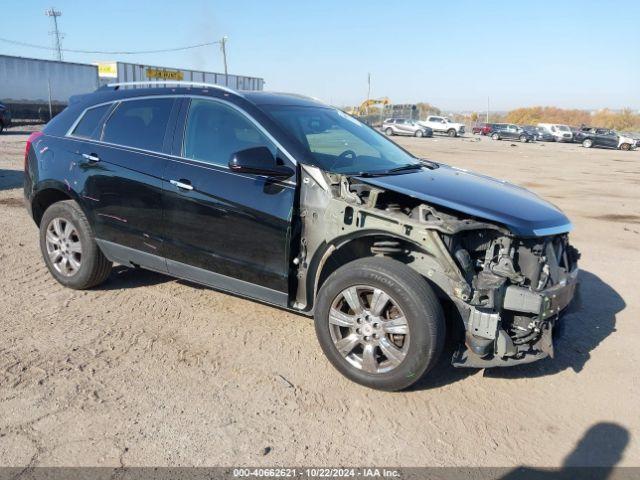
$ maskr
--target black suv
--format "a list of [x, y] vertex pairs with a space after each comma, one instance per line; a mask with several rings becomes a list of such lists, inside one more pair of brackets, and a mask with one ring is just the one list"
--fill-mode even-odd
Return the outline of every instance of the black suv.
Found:
[[333, 365], [350, 379], [377, 389], [396, 390], [410, 386], [434, 365], [441, 353], [447, 329], [459, 346], [451, 362], [462, 367], [506, 366], [538, 360], [552, 353], [551, 330], [572, 299], [577, 281], [577, 251], [567, 242], [571, 224], [560, 210], [529, 192], [512, 184], [415, 157], [378, 132], [340, 111], [305, 97], [261, 92], [237, 92], [213, 85], [183, 85], [147, 88], [117, 83], [76, 99], [41, 132], [29, 137], [25, 155], [25, 194], [27, 207], [40, 230], [40, 245], [46, 265], [57, 281], [71, 288], [86, 289], [107, 281], [113, 263], [156, 271], [313, 316], [320, 345]]

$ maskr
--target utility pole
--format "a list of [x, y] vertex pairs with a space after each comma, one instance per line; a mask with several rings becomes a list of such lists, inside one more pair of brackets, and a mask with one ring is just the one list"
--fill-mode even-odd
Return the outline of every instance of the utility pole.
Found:
[[366, 114], [368, 117], [369, 113], [369, 103], [371, 92], [371, 73], [368, 73], [368, 85], [366, 110]]
[[45, 15], [51, 17], [54, 29], [49, 33], [52, 35], [54, 48], [57, 53], [57, 60], [62, 61], [62, 47], [61, 42], [63, 35], [59, 32], [57, 18], [61, 16], [62, 12], [52, 7], [45, 11]]
[[489, 113], [490, 107], [489, 100], [489, 96], [487, 96], [487, 104], [486, 119], [486, 123], [489, 123]]
[[223, 36], [220, 42], [222, 54], [223, 54], [224, 71], [225, 77], [225, 86], [228, 86], [228, 70], [227, 61], [226, 46], [226, 42], [228, 38], [227, 36]]

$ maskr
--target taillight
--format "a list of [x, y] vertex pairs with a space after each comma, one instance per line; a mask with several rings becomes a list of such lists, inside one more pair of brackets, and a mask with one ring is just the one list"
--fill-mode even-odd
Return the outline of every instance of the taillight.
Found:
[[28, 161], [28, 157], [30, 149], [32, 145], [37, 139], [43, 135], [43, 132], [34, 132], [28, 137], [25, 148], [24, 161], [24, 169], [25, 173], [27, 171]]

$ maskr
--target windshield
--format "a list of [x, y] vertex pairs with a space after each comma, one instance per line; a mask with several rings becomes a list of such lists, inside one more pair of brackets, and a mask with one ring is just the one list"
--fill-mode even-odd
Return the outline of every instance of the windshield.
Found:
[[296, 138], [315, 160], [315, 164], [325, 170], [345, 174], [380, 174], [410, 165], [417, 167], [422, 164], [417, 159], [369, 127], [341, 111], [331, 108], [317, 107], [271, 105], [263, 105], [263, 109], [284, 129], [289, 132]]
[[559, 125], [557, 126], [558, 130], [563, 131], [570, 131], [569, 127], [568, 127], [564, 125]]

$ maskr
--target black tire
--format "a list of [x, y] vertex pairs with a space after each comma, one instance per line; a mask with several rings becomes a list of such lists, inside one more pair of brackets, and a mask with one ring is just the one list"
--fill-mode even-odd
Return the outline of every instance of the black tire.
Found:
[[591, 148], [593, 145], [593, 140], [589, 138], [583, 140], [582, 145], [585, 148]]
[[447, 135], [452, 138], [457, 136], [457, 131], [454, 129], [452, 128], [447, 131]]
[[500, 140], [500, 137], [498, 133], [493, 133], [491, 136], [492, 139], [495, 140]]
[[4, 129], [4, 125], [3, 122], [0, 122], [0, 134], [2, 134]]
[[620, 145], [620, 149], [625, 151], [629, 151], [631, 149], [631, 145], [628, 143], [623, 143]]
[[[104, 282], [111, 272], [112, 264], [103, 254], [96, 243], [92, 230], [84, 213], [77, 203], [71, 200], [54, 203], [45, 211], [40, 224], [40, 247], [45, 262], [50, 272], [58, 282], [67, 287], [80, 290], [91, 288]], [[47, 243], [46, 239], [47, 231], [52, 221], [58, 218], [71, 222], [76, 229], [82, 249], [80, 266], [75, 273], [70, 276], [65, 276], [55, 268], [47, 250]]]
[[414, 135], [415, 135], [415, 137], [421, 138], [425, 135], [424, 134], [422, 130], [417, 130]]
[[388, 136], [392, 136], [394, 133], [392, 129], [393, 128], [388, 127], [385, 131], [385, 134]]
[[[402, 390], [412, 385], [425, 375], [436, 363], [442, 351], [445, 338], [445, 322], [442, 308], [434, 292], [425, 279], [415, 271], [398, 261], [386, 258], [373, 257], [355, 260], [341, 267], [329, 276], [323, 285], [318, 295], [315, 312], [315, 325], [317, 337], [326, 356], [338, 371], [353, 381], [371, 388], [389, 391]], [[329, 320], [329, 314], [334, 300], [347, 288], [360, 285], [383, 289], [399, 307], [407, 320], [410, 336], [406, 356], [396, 367], [384, 373], [369, 373], [351, 364], [338, 350], [331, 335]]]

